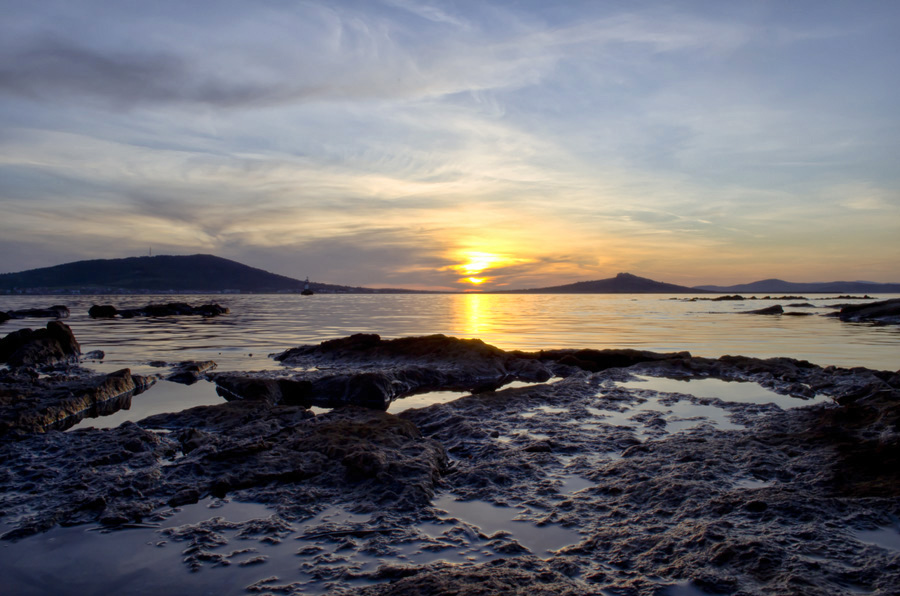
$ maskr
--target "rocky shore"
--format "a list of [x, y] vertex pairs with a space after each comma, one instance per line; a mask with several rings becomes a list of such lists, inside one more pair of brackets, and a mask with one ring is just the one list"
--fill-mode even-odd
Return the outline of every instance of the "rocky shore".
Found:
[[[43, 335], [29, 340], [44, 346], [43, 356], [9, 360], [0, 378], [0, 519], [11, 548], [55, 527], [84, 524], [156, 534], [158, 543], [175, 545], [187, 570], [230, 565], [256, 578], [240, 585], [238, 593], [305, 594], [636, 594], [895, 594], [900, 581], [900, 551], [866, 537], [893, 532], [900, 517], [900, 373], [820, 366], [790, 358], [696, 357], [686, 352], [658, 353], [633, 350], [555, 350], [510, 353], [479, 341], [437, 336], [385, 340], [375, 335], [358, 335], [281, 352], [281, 370], [239, 373], [215, 371], [213, 362], [167, 364], [172, 380], [215, 382], [224, 403], [157, 415], [111, 429], [60, 430], [59, 422], [80, 411], [99, 415], [101, 405], [149, 388], [154, 379], [121, 372], [99, 376], [81, 368], [74, 335], [66, 347], [47, 347], [48, 337], [63, 338], [68, 327], [52, 321]], [[268, 507], [266, 516], [236, 523], [220, 516], [166, 528], [165, 521], [193, 503], [255, 502]], [[417, 393], [464, 390], [465, 397], [392, 414], [391, 405]], [[489, 507], [492, 517], [513, 519], [497, 530], [468, 521], [454, 507]], [[728, 387], [755, 383], [772, 401], [730, 401]], [[725, 388], [713, 398], [693, 389], [710, 380]], [[273, 563], [280, 544], [291, 551], [289, 567]], [[551, 548], [540, 540], [551, 534], [564, 537]], [[678, 381], [677, 390], [653, 385], [658, 380]]]

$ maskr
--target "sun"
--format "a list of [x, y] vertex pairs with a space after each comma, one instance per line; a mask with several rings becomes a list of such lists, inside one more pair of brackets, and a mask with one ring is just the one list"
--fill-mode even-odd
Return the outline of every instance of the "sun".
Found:
[[518, 258], [506, 253], [469, 250], [463, 250], [454, 254], [452, 258], [460, 263], [448, 266], [443, 270], [451, 270], [461, 275], [458, 282], [477, 286], [492, 282], [496, 277], [489, 274], [493, 271], [514, 265], [528, 262], [528, 259]]
[[[503, 256], [495, 254], [483, 252], [468, 252], [464, 257], [469, 261], [453, 267], [453, 269], [467, 276], [475, 275], [483, 271], [504, 260]], [[482, 283], [480, 282], [472, 282], [475, 283]]]

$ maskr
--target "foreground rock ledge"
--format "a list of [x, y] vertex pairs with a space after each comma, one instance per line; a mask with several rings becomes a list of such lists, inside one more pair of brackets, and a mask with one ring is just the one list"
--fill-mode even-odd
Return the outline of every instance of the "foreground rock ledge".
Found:
[[412, 395], [435, 391], [464, 391], [479, 392], [497, 389], [513, 381], [544, 382], [555, 376], [566, 376], [576, 370], [596, 371], [648, 361], [690, 358], [690, 353], [660, 354], [635, 350], [554, 350], [532, 353], [508, 352], [475, 339], [460, 339], [443, 335], [435, 335], [384, 340], [375, 334], [359, 334], [310, 346], [301, 346], [273, 356], [288, 366], [284, 372], [236, 373], [215, 373], [207, 376], [217, 383], [220, 395], [229, 400], [259, 400], [277, 404], [329, 407], [356, 405], [384, 410], [395, 400]]
[[[520, 388], [481, 392], [449, 402], [395, 414], [349, 405], [318, 416], [303, 406], [247, 399], [157, 416], [109, 430], [89, 429], [0, 438], [0, 511], [13, 527], [4, 537], [12, 540], [61, 524], [97, 522], [113, 527], [158, 519], [164, 509], [211, 496], [267, 503], [279, 512], [267, 522], [277, 540], [287, 520], [302, 520], [334, 503], [371, 515], [372, 531], [358, 528], [345, 542], [346, 552], [390, 552], [391, 545], [421, 542], [420, 523], [436, 524], [442, 513], [431, 506], [436, 491], [517, 508], [524, 522], [564, 526], [578, 533], [572, 544], [550, 554], [531, 553], [506, 535], [482, 536], [461, 522], [443, 522], [453, 537], [503, 553], [491, 562], [385, 565], [370, 573], [329, 565], [332, 593], [390, 594], [503, 593], [656, 595], [675, 583], [703, 592], [734, 595], [896, 593], [900, 571], [896, 552], [858, 541], [856, 532], [889, 526], [900, 514], [900, 375], [894, 372], [824, 367], [788, 358], [760, 359], [730, 356], [713, 359], [632, 351], [560, 350], [518, 354], [450, 338], [412, 339], [396, 343], [370, 337], [302, 349], [296, 366], [347, 367], [350, 376], [387, 367], [449, 370], [483, 356], [487, 371], [542, 370], [564, 379]], [[832, 396], [833, 402], [794, 409], [667, 395], [665, 403], [719, 404], [743, 428], [726, 432], [705, 424], [685, 432], [640, 438], [632, 427], [597, 418], [596, 412], [616, 413], [646, 401], [653, 392], [623, 388], [636, 374], [691, 379], [753, 380], [802, 404], [815, 394]], [[306, 588], [262, 579], [256, 591], [301, 594]], [[215, 543], [184, 559], [191, 569], [215, 558]], [[177, 535], [199, 539], [210, 531], [202, 526], [179, 528]], [[574, 475], [587, 481], [588, 487], [572, 493], [563, 486]], [[381, 583], [369, 586], [340, 584], [351, 579]], [[440, 540], [429, 539], [429, 547], [442, 548]], [[419, 346], [398, 354], [396, 347]]]

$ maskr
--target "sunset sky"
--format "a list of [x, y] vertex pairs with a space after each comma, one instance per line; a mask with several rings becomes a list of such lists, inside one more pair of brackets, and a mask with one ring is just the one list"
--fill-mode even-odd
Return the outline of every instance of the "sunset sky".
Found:
[[868, 280], [900, 283], [900, 2], [886, 1], [464, 1], [368, 0], [350, 1], [0, 1], [0, 273], [87, 259], [156, 254], [214, 254], [292, 277], [351, 285], [444, 289], [536, 287], [611, 277], [620, 271], [684, 285], [739, 283], [775, 276], [794, 281]]

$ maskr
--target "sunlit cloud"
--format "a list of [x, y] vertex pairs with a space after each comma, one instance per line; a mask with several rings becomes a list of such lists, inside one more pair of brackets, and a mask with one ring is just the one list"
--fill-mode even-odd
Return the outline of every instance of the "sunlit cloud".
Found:
[[52, 2], [9, 6], [0, 29], [0, 232], [9, 250], [3, 266], [12, 271], [86, 257], [143, 254], [149, 245], [174, 253], [211, 252], [288, 275], [359, 285], [481, 290], [552, 285], [630, 272], [678, 283], [744, 282], [753, 277], [839, 277], [857, 262], [877, 281], [900, 280], [896, 224], [900, 179], [895, 166], [898, 48], [893, 26], [899, 10], [886, 5], [866, 11], [842, 9], [797, 20], [785, 12], [761, 6], [755, 19], [727, 6], [713, 13], [654, 2], [637, 9], [594, 3], [563, 11], [551, 3], [451, 3], [405, 0], [221, 6], [203, 3], [127, 5], [103, 1]]

